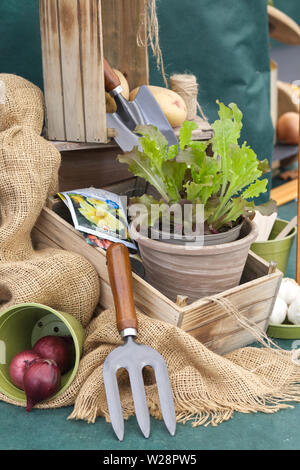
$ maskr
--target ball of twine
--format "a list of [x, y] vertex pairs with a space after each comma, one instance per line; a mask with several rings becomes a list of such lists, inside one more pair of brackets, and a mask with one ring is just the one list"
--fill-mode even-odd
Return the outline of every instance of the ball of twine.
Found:
[[187, 117], [188, 120], [194, 120], [199, 110], [202, 118], [207, 121], [207, 119], [198, 101], [198, 85], [197, 80], [195, 75], [191, 74], [173, 74], [170, 78], [170, 85], [171, 89], [177, 93], [182, 97], [186, 104], [188, 112]]

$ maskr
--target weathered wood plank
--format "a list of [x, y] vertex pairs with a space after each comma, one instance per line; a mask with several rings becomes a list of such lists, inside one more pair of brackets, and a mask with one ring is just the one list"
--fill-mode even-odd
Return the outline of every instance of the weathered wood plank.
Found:
[[[261, 308], [264, 309], [263, 302], [268, 303], [270, 299], [274, 300], [274, 295], [278, 288], [279, 287], [282, 275], [279, 271], [275, 273], [256, 280], [253, 280], [245, 284], [216, 295], [215, 297], [219, 299], [226, 298], [230, 301], [241, 311], [257, 304], [261, 305]], [[219, 319], [225, 318], [228, 314], [212, 301], [202, 299], [184, 308], [183, 320], [181, 326], [185, 330], [189, 330], [197, 326], [200, 320], [202, 324], [208, 324]], [[270, 311], [270, 307], [265, 309], [265, 316]]]
[[[204, 345], [209, 349], [213, 351], [218, 354], [223, 355], [239, 348], [247, 346], [251, 344], [255, 341], [252, 335], [245, 329], [237, 329], [234, 333], [229, 335], [224, 338], [215, 337], [210, 339], [209, 341], [204, 341]], [[265, 318], [263, 321], [256, 323], [257, 327], [262, 331], [266, 331], [268, 321]], [[199, 337], [192, 334], [198, 341], [202, 342]]]
[[58, 17], [57, 0], [39, 0], [40, 16], [40, 21], [43, 67], [44, 91], [46, 107], [46, 134], [48, 139], [53, 140], [65, 140], [66, 138], [64, 119], [63, 90], [62, 87], [62, 73], [60, 55], [60, 42]]
[[[192, 139], [195, 140], [208, 140], [212, 138], [213, 136], [213, 131], [211, 126], [209, 122], [203, 119], [198, 116], [196, 116], [193, 120], [198, 126], [198, 128], [193, 131], [192, 134]], [[179, 136], [181, 127], [175, 127], [174, 130], [176, 136]]]
[[83, 85], [81, 63], [81, 44], [78, 3], [77, 0], [58, 0], [59, 12], [60, 35], [62, 70], [62, 76], [64, 96], [65, 123], [66, 135], [67, 141], [78, 141], [85, 142], [86, 138], [84, 108]]
[[102, 0], [103, 38], [104, 55], [113, 67], [124, 73], [128, 81], [131, 90], [140, 85], [145, 85], [149, 83], [149, 72], [147, 47], [137, 47], [137, 34], [140, 21], [140, 16], [144, 7], [144, 0]]
[[104, 88], [103, 48], [101, 0], [79, 0], [79, 22], [80, 26], [81, 54], [82, 86], [83, 86], [84, 108], [86, 132], [86, 142], [107, 142], [106, 117], [106, 106]]
[[280, 206], [297, 198], [298, 192], [298, 180], [293, 180], [291, 181], [283, 184], [271, 190], [270, 194], [271, 198], [275, 200], [276, 201], [278, 206]]
[[104, 149], [87, 150], [72, 152], [62, 152], [62, 159], [61, 166], [59, 170], [59, 185], [60, 191], [71, 190], [92, 186], [98, 188], [116, 183], [125, 180], [132, 179], [132, 173], [129, 172], [127, 165], [118, 163], [117, 156], [121, 151], [115, 147], [109, 147]]
[[60, 152], [70, 152], [86, 150], [100, 150], [112, 148], [117, 148], [116, 144], [114, 142], [104, 143], [80, 143], [76, 142], [60, 141], [50, 141], [51, 144]]

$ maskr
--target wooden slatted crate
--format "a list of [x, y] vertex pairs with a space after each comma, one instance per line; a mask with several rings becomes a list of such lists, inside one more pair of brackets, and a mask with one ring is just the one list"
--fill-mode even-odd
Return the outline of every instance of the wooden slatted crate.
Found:
[[[149, 316], [168, 322], [181, 328], [196, 338], [211, 349], [220, 354], [224, 354], [236, 348], [245, 346], [253, 342], [253, 336], [247, 329], [243, 329], [233, 316], [224, 311], [212, 301], [201, 299], [189, 305], [180, 296], [180, 290], [177, 303], [173, 302], [154, 288], [137, 273], [133, 273], [134, 294], [136, 306]], [[227, 299], [237, 306], [240, 313], [253, 322], [262, 330], [266, 331], [269, 320], [281, 281], [282, 273], [276, 269], [270, 269], [270, 265], [250, 251], [244, 271], [241, 285], [221, 293], [216, 297]], [[101, 288], [100, 304], [102, 308], [109, 308], [113, 306], [113, 299], [107, 272], [105, 251], [88, 245], [82, 235], [67, 221], [58, 214], [69, 213], [62, 202], [54, 209], [44, 208], [37, 222], [32, 234], [34, 245], [41, 247], [48, 246], [68, 250], [82, 255], [94, 265], [99, 275]]]
[[147, 48], [137, 46], [137, 33], [140, 22], [140, 17], [145, 4], [142, 0], [39, 0], [43, 64], [44, 87], [46, 110], [46, 138], [53, 141], [61, 141], [91, 143], [106, 143], [111, 132], [107, 129], [104, 82], [104, 57], [116, 68], [126, 74], [131, 89], [148, 83], [148, 59]]

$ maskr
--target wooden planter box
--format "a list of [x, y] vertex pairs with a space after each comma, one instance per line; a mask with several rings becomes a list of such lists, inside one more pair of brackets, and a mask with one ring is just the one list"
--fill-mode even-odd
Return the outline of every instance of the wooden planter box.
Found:
[[147, 47], [137, 47], [137, 33], [140, 22], [140, 16], [144, 7], [144, 0], [40, 0], [40, 14], [46, 118], [46, 136], [48, 140], [59, 141], [98, 143], [106, 143], [111, 134], [106, 125], [106, 114], [103, 57], [107, 59], [111, 65], [126, 74], [131, 89], [148, 83], [148, 62]]
[[[146, 314], [150, 316], [176, 325], [196, 338], [208, 347], [218, 353], [223, 354], [237, 348], [245, 346], [253, 342], [253, 335], [247, 330], [242, 328], [232, 316], [221, 310], [219, 306], [210, 301], [200, 299], [189, 305], [184, 304], [179, 292], [178, 303], [173, 302], [158, 291], [137, 274], [133, 273], [134, 294], [136, 306]], [[268, 323], [282, 278], [282, 273], [275, 268], [270, 267], [266, 262], [250, 251], [244, 271], [241, 285], [217, 295], [218, 298], [226, 298], [238, 307], [240, 313], [258, 325], [262, 330], [266, 331]], [[37, 222], [32, 234], [33, 240], [35, 245], [52, 247], [65, 249], [82, 255], [94, 265], [99, 275], [101, 286], [100, 304], [102, 308], [109, 308], [114, 305], [107, 272], [105, 251], [88, 245], [81, 234], [68, 222], [56, 213], [61, 211], [65, 213], [64, 217], [68, 219], [68, 210], [62, 203], [55, 208], [55, 213], [51, 208], [44, 208]]]

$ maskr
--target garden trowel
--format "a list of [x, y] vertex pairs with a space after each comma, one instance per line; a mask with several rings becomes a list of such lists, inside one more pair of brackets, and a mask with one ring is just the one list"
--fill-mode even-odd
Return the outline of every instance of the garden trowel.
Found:
[[167, 140], [169, 146], [178, 144], [177, 138], [172, 128], [157, 102], [147, 86], [141, 86], [137, 95], [133, 101], [127, 101], [122, 94], [123, 90], [119, 78], [114, 72], [108, 62], [104, 59], [105, 88], [115, 100], [118, 110], [114, 113], [107, 113], [107, 126], [116, 130], [117, 135], [114, 139], [123, 151], [130, 151], [134, 146], [138, 146], [142, 150], [138, 141], [139, 136], [133, 132], [138, 125], [155, 125]]

